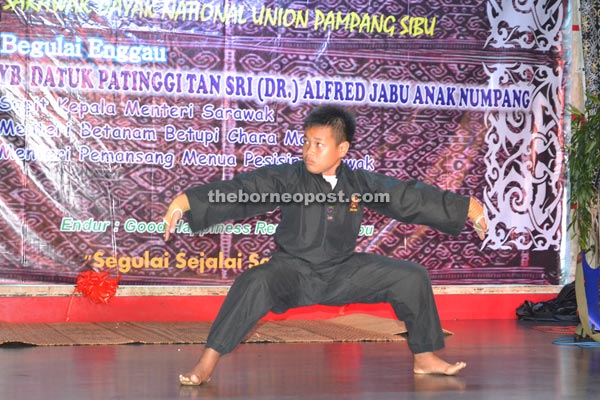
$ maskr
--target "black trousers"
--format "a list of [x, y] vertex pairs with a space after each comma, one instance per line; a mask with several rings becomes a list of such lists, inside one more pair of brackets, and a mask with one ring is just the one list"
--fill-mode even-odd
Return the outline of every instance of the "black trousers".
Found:
[[221, 354], [229, 353], [236, 347], [263, 316], [270, 311], [280, 313], [294, 307], [317, 304], [330, 305], [342, 305], [352, 303], [390, 303], [398, 319], [405, 322], [408, 332], [408, 344], [413, 353], [435, 351], [444, 347], [444, 338], [427, 269], [417, 264], [373, 254], [357, 253], [341, 262], [324, 265], [315, 265], [283, 253], [275, 253], [269, 262], [245, 271], [234, 282], [212, 326], [206, 345]]

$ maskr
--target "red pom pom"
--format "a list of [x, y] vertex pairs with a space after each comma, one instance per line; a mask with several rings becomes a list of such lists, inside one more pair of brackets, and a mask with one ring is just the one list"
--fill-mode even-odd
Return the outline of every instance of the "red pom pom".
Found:
[[120, 276], [113, 279], [109, 278], [108, 272], [85, 271], [78, 275], [75, 291], [81, 294], [96, 303], [102, 303], [107, 304], [108, 302], [116, 293]]

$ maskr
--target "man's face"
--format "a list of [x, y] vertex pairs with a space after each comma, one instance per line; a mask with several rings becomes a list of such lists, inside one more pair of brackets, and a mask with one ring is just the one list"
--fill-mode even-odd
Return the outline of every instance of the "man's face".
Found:
[[336, 140], [336, 136], [330, 126], [314, 126], [307, 129], [304, 137], [303, 154], [303, 159], [309, 172], [314, 174], [335, 175], [335, 172], [341, 161], [348, 151], [349, 144], [346, 140], [338, 144]]

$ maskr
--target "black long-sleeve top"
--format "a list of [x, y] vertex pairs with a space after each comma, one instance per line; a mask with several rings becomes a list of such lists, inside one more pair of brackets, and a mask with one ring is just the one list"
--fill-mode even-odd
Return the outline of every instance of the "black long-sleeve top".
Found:
[[[417, 181], [405, 181], [360, 169], [354, 170], [343, 163], [336, 170], [337, 183], [334, 188], [319, 174], [312, 174], [306, 168], [302, 160], [294, 163], [261, 167], [251, 172], [239, 174], [230, 180], [214, 182], [188, 189], [186, 193], [191, 207], [186, 217], [193, 232], [227, 220], [235, 220], [257, 215], [281, 207], [281, 219], [275, 234], [275, 240], [282, 251], [315, 264], [346, 258], [354, 252], [363, 214], [364, 206], [405, 223], [425, 225], [448, 234], [457, 235], [465, 226], [470, 198], [449, 191], [445, 191]], [[285, 193], [337, 193], [342, 191], [346, 199], [351, 199], [352, 194], [367, 194], [389, 193], [389, 202], [374, 203], [354, 202], [314, 203], [308, 205], [292, 202], [282, 203], [245, 203], [209, 202], [209, 192], [220, 193]]]

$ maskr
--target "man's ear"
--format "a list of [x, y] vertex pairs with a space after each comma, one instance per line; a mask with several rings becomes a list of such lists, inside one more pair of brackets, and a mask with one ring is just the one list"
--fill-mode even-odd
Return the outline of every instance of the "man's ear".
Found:
[[340, 152], [340, 156], [343, 157], [345, 156], [349, 149], [350, 145], [351, 144], [347, 141], [342, 141], [338, 146], [338, 151]]

